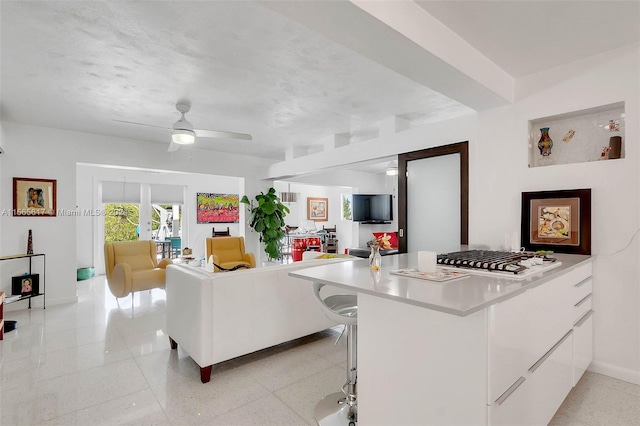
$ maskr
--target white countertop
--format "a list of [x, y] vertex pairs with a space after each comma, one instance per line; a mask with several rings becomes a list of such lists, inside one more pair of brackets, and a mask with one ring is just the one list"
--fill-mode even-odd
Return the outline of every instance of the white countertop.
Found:
[[562, 264], [557, 268], [522, 279], [517, 280], [504, 275], [489, 276], [483, 275], [476, 275], [452, 281], [437, 282], [389, 274], [391, 270], [417, 267], [417, 253], [383, 256], [381, 270], [375, 273], [370, 267], [367, 259], [344, 262], [298, 270], [288, 274], [294, 277], [347, 289], [351, 291], [368, 294], [459, 316], [466, 316], [517, 295], [528, 289], [560, 276], [586, 262], [590, 261], [591, 256], [560, 254], [555, 255]]

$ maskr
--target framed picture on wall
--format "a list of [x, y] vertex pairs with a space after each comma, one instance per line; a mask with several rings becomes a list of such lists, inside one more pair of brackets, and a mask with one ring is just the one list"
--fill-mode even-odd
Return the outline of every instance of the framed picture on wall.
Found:
[[328, 221], [328, 198], [317, 198], [307, 197], [307, 219], [315, 221]]
[[23, 178], [19, 178], [13, 177], [13, 216], [40, 217], [49, 217], [57, 215], [56, 208], [56, 199], [57, 181], [49, 179]]
[[547, 250], [564, 253], [581, 254], [591, 255], [591, 189], [568, 190], [529, 192], [522, 193], [521, 245], [528, 251]]
[[233, 194], [199, 193], [197, 193], [197, 224], [220, 223], [239, 223], [239, 194]]

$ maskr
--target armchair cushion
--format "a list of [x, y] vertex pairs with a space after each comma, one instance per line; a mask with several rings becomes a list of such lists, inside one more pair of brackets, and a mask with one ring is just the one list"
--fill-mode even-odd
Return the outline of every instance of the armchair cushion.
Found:
[[115, 264], [119, 264], [124, 263], [128, 264], [132, 270], [137, 270], [152, 269], [156, 267], [156, 266], [148, 254], [127, 255], [119, 254], [115, 256]]
[[165, 267], [172, 261], [163, 259], [159, 266], [156, 257], [156, 244], [152, 241], [128, 241], [120, 242], [105, 243], [105, 269], [110, 290], [115, 297], [124, 297], [133, 292], [138, 291], [165, 287]]
[[[244, 245], [244, 237], [225, 237], [207, 238], [206, 243], [206, 257], [213, 255], [213, 262], [218, 265], [226, 269], [230, 269], [238, 265], [247, 265], [252, 267], [256, 266], [254, 254], [250, 253], [246, 253]], [[216, 267], [214, 267], [215, 272], [221, 271]]]

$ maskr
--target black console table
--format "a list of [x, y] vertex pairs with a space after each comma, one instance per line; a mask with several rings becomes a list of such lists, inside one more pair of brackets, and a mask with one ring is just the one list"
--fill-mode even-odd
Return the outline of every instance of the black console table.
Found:
[[38, 257], [42, 257], [43, 267], [41, 286], [37, 294], [32, 294], [24, 296], [20, 296], [19, 298], [9, 297], [5, 296], [4, 304], [9, 304], [28, 299], [29, 303], [28, 308], [31, 309], [31, 299], [35, 297], [42, 296], [43, 298], [43, 309], [46, 309], [45, 285], [46, 265], [46, 255], [42, 253], [36, 254], [23, 254], [4, 256], [0, 256], [0, 262], [4, 261], [22, 259], [28, 259], [29, 266], [28, 270], [30, 275], [32, 272], [32, 262], [33, 258]]

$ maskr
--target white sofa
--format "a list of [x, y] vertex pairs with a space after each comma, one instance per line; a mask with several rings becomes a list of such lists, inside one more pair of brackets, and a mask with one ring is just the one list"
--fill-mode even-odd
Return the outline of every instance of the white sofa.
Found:
[[201, 268], [184, 265], [169, 265], [166, 272], [167, 329], [172, 349], [180, 345], [200, 367], [202, 383], [209, 382], [213, 364], [247, 354], [326, 329], [336, 325], [325, 316], [312, 291], [312, 283], [288, 276], [291, 271], [349, 259], [325, 259], [321, 260], [307, 260], [290, 264], [216, 273], [210, 273]]

